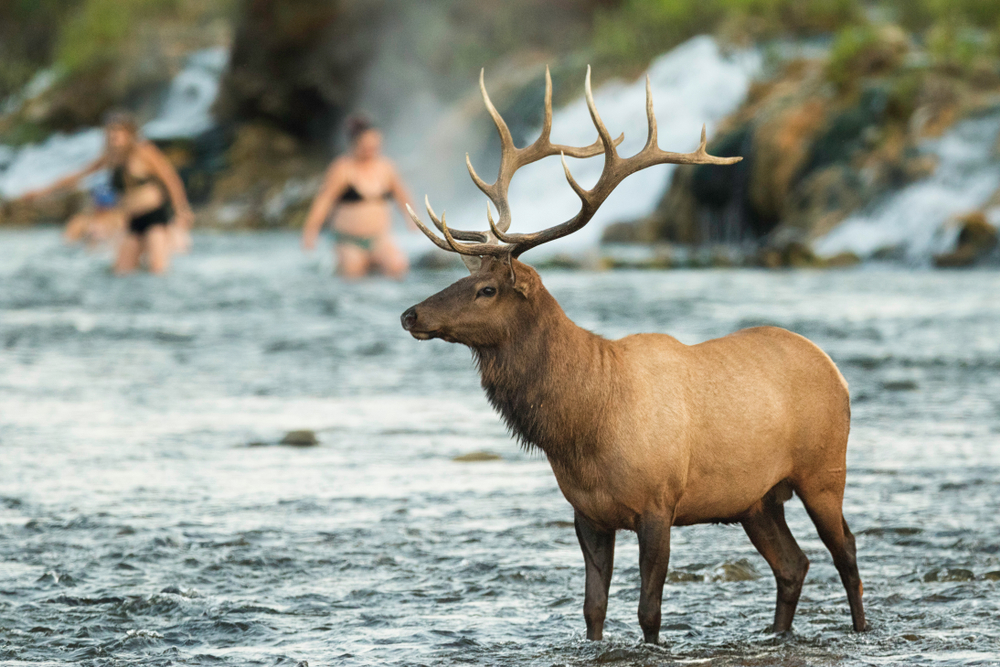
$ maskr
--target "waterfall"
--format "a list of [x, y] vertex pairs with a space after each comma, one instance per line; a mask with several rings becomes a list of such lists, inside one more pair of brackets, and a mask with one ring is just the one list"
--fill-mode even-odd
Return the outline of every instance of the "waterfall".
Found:
[[[820, 256], [829, 257], [842, 252], [850, 252], [867, 259], [880, 250], [893, 250], [903, 255], [908, 262], [915, 264], [927, 264], [933, 255], [947, 250], [954, 241], [955, 231], [946, 228], [947, 221], [954, 216], [980, 209], [1000, 185], [1000, 165], [995, 154], [997, 136], [1000, 131], [1000, 116], [993, 115], [962, 121], [939, 139], [927, 141], [920, 149], [936, 156], [939, 162], [933, 175], [889, 195], [869, 209], [852, 215], [826, 235], [814, 242], [814, 250]], [[1000, 224], [999, 211], [988, 211], [988, 217], [993, 225]]]
[[[761, 58], [757, 51], [744, 51], [726, 55], [712, 38], [705, 36], [693, 38], [653, 61], [648, 70], [658, 125], [659, 147], [682, 153], [697, 148], [703, 123], [707, 125], [710, 137], [714, 127], [744, 101], [753, 76], [761, 69]], [[531, 231], [563, 222], [577, 212], [580, 202], [567, 183], [557, 156], [524, 168], [514, 177], [510, 190], [513, 223], [510, 230], [517, 232]], [[674, 165], [661, 165], [631, 175], [612, 194], [587, 226], [570, 236], [533, 250], [532, 256], [557, 253], [577, 254], [597, 246], [605, 225], [650, 214], [668, 186]], [[612, 135], [626, 134], [618, 152], [624, 157], [639, 151], [646, 141], [645, 76], [631, 82], [612, 81], [594, 91], [596, 107]], [[553, 113], [552, 142], [587, 146], [598, 137], [582, 95], [583, 76], [580, 72], [580, 98]], [[470, 186], [466, 199], [455, 203], [435, 200], [433, 184], [428, 184], [431, 202], [438, 212], [447, 207], [449, 223], [457, 228], [486, 229], [486, 197]], [[572, 174], [583, 187], [591, 187], [602, 171], [603, 157], [581, 160], [566, 158]], [[425, 239], [405, 238], [406, 249], [418, 254], [429, 249]], [[474, 164], [480, 176], [491, 183], [496, 173]], [[423, 189], [413, 194], [422, 202]], [[414, 179], [422, 185], [426, 179], [416, 175]]]
[[228, 62], [228, 50], [222, 46], [193, 52], [188, 58], [185, 68], [174, 77], [166, 99], [157, 117], [146, 124], [143, 128], [144, 135], [153, 140], [197, 137], [215, 124], [210, 112], [219, 92], [219, 82]]
[[[30, 190], [48, 185], [66, 175], [79, 170], [100, 156], [103, 149], [103, 129], [90, 128], [72, 134], [56, 133], [45, 141], [16, 149], [0, 146], [0, 198], [14, 198]], [[174, 78], [159, 114], [143, 127], [144, 134], [151, 139], [162, 140], [194, 137], [210, 128], [213, 123], [210, 111], [218, 92], [219, 79], [229, 57], [225, 48], [211, 48], [194, 52], [188, 58], [185, 66]]]

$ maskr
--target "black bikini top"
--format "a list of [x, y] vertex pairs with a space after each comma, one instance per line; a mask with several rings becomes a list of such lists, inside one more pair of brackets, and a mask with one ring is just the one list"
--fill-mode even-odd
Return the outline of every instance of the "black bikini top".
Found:
[[[353, 185], [349, 185], [348, 187], [341, 196], [338, 201], [342, 203], [345, 202], [359, 202], [368, 200], [370, 199], [362, 196]], [[377, 200], [379, 199], [388, 200], [392, 199], [393, 195], [392, 191], [388, 190], [379, 197], [369, 198], [372, 200]]]
[[111, 177], [111, 186], [114, 191], [120, 195], [125, 193], [129, 187], [135, 188], [146, 184], [158, 180], [155, 175], [150, 175], [143, 177], [127, 176], [125, 166], [119, 165], [113, 169]]

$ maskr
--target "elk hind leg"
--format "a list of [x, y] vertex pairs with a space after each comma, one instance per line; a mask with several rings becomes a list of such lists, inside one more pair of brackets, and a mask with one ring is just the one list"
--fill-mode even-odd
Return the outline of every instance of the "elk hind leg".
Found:
[[855, 538], [849, 529], [842, 513], [843, 484], [837, 489], [832, 489], [828, 486], [813, 490], [808, 486], [796, 489], [821, 539], [831, 554], [847, 594], [854, 630], [859, 632], [867, 629], [862, 599], [863, 587], [857, 565]]
[[791, 492], [786, 483], [781, 483], [769, 492], [747, 515], [741, 522], [751, 541], [770, 566], [777, 582], [777, 598], [773, 628], [773, 632], [784, 632], [790, 630], [804, 580], [809, 568], [809, 561], [796, 542], [786, 523], [783, 504], [790, 496]]
[[661, 612], [662, 592], [666, 577], [670, 553], [670, 538], [671, 520], [658, 516], [642, 515], [637, 530], [639, 541], [639, 552], [641, 583], [639, 608], [638, 612], [639, 622], [644, 634], [644, 641], [648, 643], [658, 643], [661, 622]]
[[608, 602], [608, 596], [612, 574], [615, 543], [615, 531], [603, 531], [596, 528], [577, 511], [574, 522], [577, 536], [584, 556], [586, 571], [584, 613], [587, 629], [587, 640], [601, 640], [603, 636], [603, 628]]

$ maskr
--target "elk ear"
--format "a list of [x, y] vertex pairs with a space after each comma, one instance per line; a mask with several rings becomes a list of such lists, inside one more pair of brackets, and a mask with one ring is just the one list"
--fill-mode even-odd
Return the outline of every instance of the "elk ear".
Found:
[[529, 276], [523, 275], [525, 271], [517, 272], [512, 263], [510, 267], [513, 289], [519, 293], [524, 297], [528, 297], [535, 291], [534, 283]]
[[480, 271], [482, 263], [482, 258], [478, 256], [461, 254], [459, 256], [471, 274], [475, 274]]

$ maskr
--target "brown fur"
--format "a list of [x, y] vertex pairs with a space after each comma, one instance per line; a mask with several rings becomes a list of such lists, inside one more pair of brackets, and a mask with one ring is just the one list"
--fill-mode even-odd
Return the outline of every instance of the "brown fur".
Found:
[[[779, 590], [774, 629], [789, 630], [808, 562], [785, 526], [782, 504], [796, 491], [834, 558], [847, 590], [856, 631], [865, 626], [853, 539], [841, 514], [850, 413], [847, 384], [829, 357], [807, 339], [776, 327], [758, 327], [689, 347], [663, 334], [641, 334], [611, 341], [577, 327], [565, 314], [532, 268], [512, 259], [516, 282], [506, 261], [484, 258], [481, 269], [404, 313], [403, 326], [419, 339], [440, 338], [472, 347], [487, 396], [519, 441], [546, 453], [563, 494], [576, 510], [577, 531], [587, 566], [587, 589], [584, 610], [590, 638], [601, 638], [616, 530], [627, 529], [639, 533], [642, 580], [639, 617], [647, 641], [657, 641], [671, 526], [713, 522], [740, 522], [774, 571]], [[496, 296], [483, 295], [481, 289], [493, 287]]]

